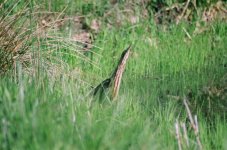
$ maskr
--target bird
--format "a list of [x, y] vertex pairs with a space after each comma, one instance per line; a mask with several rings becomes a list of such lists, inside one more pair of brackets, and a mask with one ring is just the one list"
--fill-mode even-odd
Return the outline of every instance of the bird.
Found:
[[[117, 65], [114, 70], [110, 77], [104, 80], [94, 88], [93, 92], [93, 96], [95, 96], [99, 94], [99, 101], [101, 102], [103, 100], [103, 96], [108, 95], [108, 91], [110, 91], [110, 100], [115, 100], [116, 96], [117, 97], [120, 87], [122, 76], [125, 69], [126, 63], [129, 57], [131, 46], [130, 44], [122, 53]], [[108, 89], [112, 88], [111, 89], [111, 90]]]

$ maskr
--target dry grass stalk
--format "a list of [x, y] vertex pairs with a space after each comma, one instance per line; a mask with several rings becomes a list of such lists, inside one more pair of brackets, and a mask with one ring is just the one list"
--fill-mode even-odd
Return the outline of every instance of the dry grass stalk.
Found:
[[176, 21], [176, 24], [180, 24], [179, 23], [183, 17], [185, 13], [188, 8], [188, 6], [190, 2], [190, 0], [187, 0], [187, 2], [181, 14]]
[[187, 147], [189, 147], [189, 141], [187, 133], [187, 131], [185, 123], [181, 123], [181, 126], [183, 130], [184, 135], [184, 139], [185, 139]]
[[192, 40], [192, 37], [191, 36], [185, 28], [183, 26], [183, 30], [189, 39]]
[[184, 148], [185, 148], [185, 144], [186, 142], [186, 147], [189, 148], [189, 139], [187, 134], [187, 130], [185, 125], [186, 124], [182, 122], [180, 123], [177, 121], [179, 120], [176, 120], [175, 125], [176, 136], [178, 144], [178, 149], [181, 150]]
[[176, 136], [178, 143], [178, 149], [181, 150], [182, 150], [182, 145], [181, 147], [182, 143], [181, 140], [180, 127], [178, 121], [179, 120], [176, 120], [175, 127], [176, 132]]
[[184, 97], [183, 102], [186, 108], [187, 112], [190, 122], [191, 125], [194, 131], [195, 137], [196, 135], [196, 140], [200, 150], [204, 149], [202, 147], [202, 146], [199, 136], [199, 130], [197, 117], [195, 114], [194, 120], [191, 113], [191, 112], [187, 103], [187, 99], [185, 98]]

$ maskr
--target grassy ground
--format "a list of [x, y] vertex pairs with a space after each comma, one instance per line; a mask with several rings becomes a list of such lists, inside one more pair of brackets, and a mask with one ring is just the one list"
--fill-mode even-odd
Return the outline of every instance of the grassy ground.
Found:
[[[187, 148], [184, 141], [183, 149], [198, 149], [196, 139], [188, 121], [185, 108], [180, 100], [176, 100], [173, 96], [185, 97], [190, 91], [193, 95], [191, 100], [192, 104], [201, 102], [201, 92], [203, 88], [220, 82], [221, 78], [226, 74], [227, 52], [226, 36], [227, 30], [226, 24], [221, 22], [213, 23], [208, 30], [200, 34], [192, 36], [191, 41], [187, 36], [183, 28], [191, 35], [196, 27], [192, 25], [183, 24], [171, 26], [168, 31], [162, 31], [158, 25], [154, 25], [153, 20], [144, 20], [134, 25], [126, 24], [119, 28], [114, 26], [110, 29], [104, 26], [96, 36], [94, 44], [98, 48], [93, 48], [94, 54], [88, 52], [87, 59], [91, 59], [96, 65], [92, 65], [78, 58], [64, 55], [58, 57], [70, 65], [58, 76], [50, 75], [41, 67], [35, 77], [27, 74], [19, 63], [17, 69], [17, 79], [7, 76], [0, 78], [0, 149], [95, 149], [178, 149], [175, 127], [175, 123], [177, 119], [181, 122], [186, 122], [190, 146]], [[121, 53], [129, 44], [132, 44], [132, 53], [127, 64], [118, 98], [110, 104], [103, 104], [95, 103], [90, 110], [90, 98], [87, 93], [91, 90], [90, 86], [94, 86], [110, 75]], [[194, 115], [198, 115], [199, 129], [199, 136], [204, 149], [227, 149], [227, 129], [226, 122], [218, 113], [213, 116], [212, 121], [207, 121], [209, 117], [196, 104], [196, 108], [192, 109]], [[73, 68], [78, 72], [69, 74]], [[39, 51], [45, 51], [44, 45]], [[70, 14], [75, 12], [67, 10]]]

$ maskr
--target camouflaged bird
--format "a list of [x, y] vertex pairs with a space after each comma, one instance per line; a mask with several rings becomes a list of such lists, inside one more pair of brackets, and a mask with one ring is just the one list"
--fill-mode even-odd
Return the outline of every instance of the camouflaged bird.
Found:
[[[110, 77], [101, 82], [99, 85], [94, 88], [93, 96], [95, 96], [99, 94], [99, 101], [101, 101], [103, 100], [103, 96], [110, 96], [110, 99], [113, 100], [117, 97], [119, 90], [123, 73], [125, 68], [126, 63], [129, 56], [131, 46], [130, 46], [125, 50], [123, 51], [120, 58], [117, 66]], [[108, 89], [111, 88], [111, 90]]]

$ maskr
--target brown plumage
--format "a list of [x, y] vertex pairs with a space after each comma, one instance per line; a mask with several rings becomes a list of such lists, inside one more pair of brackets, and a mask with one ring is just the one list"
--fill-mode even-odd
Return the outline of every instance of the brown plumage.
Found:
[[115, 97], [117, 97], [120, 87], [122, 76], [125, 69], [125, 67], [127, 60], [128, 60], [131, 46], [130, 46], [125, 50], [123, 51], [120, 58], [117, 66], [111, 76], [103, 81], [97, 86], [94, 89], [94, 96], [97, 95], [98, 91], [100, 91], [100, 101], [102, 98], [103, 94], [105, 94], [107, 89], [111, 87], [113, 87], [112, 91], [111, 92], [111, 97], [112, 101]]

